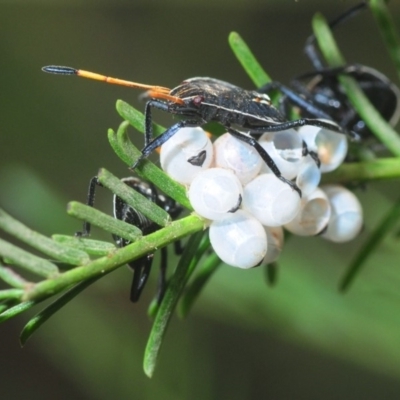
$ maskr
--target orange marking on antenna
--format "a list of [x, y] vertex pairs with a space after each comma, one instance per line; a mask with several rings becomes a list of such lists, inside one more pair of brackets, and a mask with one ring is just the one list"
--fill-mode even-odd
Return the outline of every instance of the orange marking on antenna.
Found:
[[120, 79], [107, 76], [99, 74], [84, 70], [76, 70], [76, 75], [82, 77], [106, 82], [107, 83], [113, 84], [130, 87], [145, 90], [153, 90], [157, 92], [169, 93], [171, 89], [159, 86], [149, 85], [139, 83]]
[[152, 89], [147, 91], [147, 93], [149, 97], [154, 98], [161, 99], [165, 100], [170, 101], [177, 104], [183, 105], [185, 104], [183, 100], [180, 98], [175, 96], [169, 95], [170, 90], [168, 90], [168, 92], [163, 91], [159, 91], [155, 89]]

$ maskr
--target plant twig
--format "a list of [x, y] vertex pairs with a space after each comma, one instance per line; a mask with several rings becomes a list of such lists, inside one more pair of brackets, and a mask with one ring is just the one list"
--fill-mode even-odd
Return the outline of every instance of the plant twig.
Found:
[[269, 76], [264, 70], [257, 60], [248, 46], [238, 33], [234, 32], [230, 32], [228, 39], [229, 43], [233, 52], [248, 75], [255, 85], [258, 88], [272, 81]]
[[38, 329], [53, 315], [74, 298], [85, 289], [102, 277], [102, 275], [100, 275], [81, 282], [71, 289], [69, 290], [31, 319], [25, 326], [22, 331], [20, 335], [20, 342], [21, 346], [24, 346], [26, 342], [33, 334]]
[[3, 258], [7, 259], [10, 264], [23, 268], [37, 275], [47, 278], [53, 277], [59, 274], [59, 271], [56, 265], [47, 260], [32, 254], [20, 248], [1, 239], [0, 240], [0, 254]]
[[101, 184], [111, 190], [116, 195], [126, 202], [130, 206], [160, 226], [167, 226], [171, 221], [171, 217], [167, 212], [148, 199], [137, 191], [133, 189], [105, 169], [103, 168], [98, 171], [98, 179]]
[[100, 227], [106, 231], [117, 235], [130, 241], [135, 241], [143, 235], [140, 229], [135, 226], [105, 214], [87, 205], [74, 201], [68, 203], [67, 210], [68, 214], [84, 221], [86, 221], [95, 226]]
[[171, 317], [181, 293], [193, 268], [197, 263], [198, 259], [193, 256], [196, 252], [204, 232], [199, 232], [191, 236], [187, 244], [172, 278], [170, 280], [163, 299], [153, 324], [151, 332], [146, 346], [143, 365], [145, 373], [149, 378], [153, 375], [163, 339]]
[[87, 263], [89, 260], [89, 256], [83, 251], [58, 244], [51, 239], [32, 230], [6, 213], [4, 210], [0, 209], [0, 228], [11, 235], [24, 242], [52, 258], [61, 261], [65, 263], [74, 265]]
[[113, 243], [96, 240], [86, 238], [82, 237], [70, 236], [66, 235], [54, 234], [51, 238], [58, 243], [63, 244], [70, 247], [74, 247], [84, 251], [89, 255], [98, 257], [105, 256], [115, 251], [116, 247]]
[[200, 268], [190, 285], [186, 288], [184, 293], [180, 301], [178, 310], [179, 316], [183, 318], [187, 317], [195, 302], [198, 297], [208, 281], [211, 277], [217, 270], [222, 263], [222, 262], [219, 258], [215, 253], [211, 253], [202, 263]]
[[370, 161], [351, 163], [347, 163], [343, 164], [337, 169], [327, 174], [324, 174], [322, 178], [322, 183], [342, 183], [357, 182], [399, 178], [400, 176], [400, 158], [381, 158]]
[[129, 262], [181, 238], [203, 229], [205, 222], [194, 214], [180, 220], [172, 222], [169, 226], [159, 230], [142, 238], [138, 241], [127, 246], [117, 250], [114, 254], [104, 257], [99, 258], [84, 266], [77, 267], [64, 273], [53, 279], [40, 282], [28, 289], [22, 299], [22, 301], [35, 300], [49, 295], [58, 293], [73, 285], [90, 278], [107, 273]]
[[[142, 160], [135, 170], [135, 172], [138, 176], [151, 182], [155, 185], [167, 195], [175, 200], [187, 209], [192, 210], [192, 207], [186, 195], [186, 189], [180, 184], [173, 180], [163, 171], [147, 159], [146, 160]], [[127, 129], [130, 123], [126, 121], [120, 124], [120, 126], [116, 134], [112, 129], [108, 129], [108, 137], [111, 145], [116, 153], [127, 165], [132, 166], [138, 159], [141, 155], [140, 150], [135, 147], [129, 139], [127, 135]], [[128, 104], [124, 103], [124, 107], [130, 107]]]

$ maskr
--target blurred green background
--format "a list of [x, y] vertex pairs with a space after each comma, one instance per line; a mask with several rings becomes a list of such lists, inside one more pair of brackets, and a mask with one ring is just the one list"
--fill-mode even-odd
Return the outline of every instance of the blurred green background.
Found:
[[[148, 284], [140, 304], [133, 305], [127, 300], [131, 273], [123, 268], [99, 281], [46, 323], [22, 351], [19, 347], [18, 336], [28, 314], [0, 326], [0, 396], [4, 399], [220, 399], [338, 399], [398, 399], [400, 390], [400, 299], [399, 242], [394, 236], [386, 239], [346, 296], [337, 292], [338, 281], [357, 250], [391, 205], [399, 196], [398, 181], [369, 184], [366, 189], [357, 191], [365, 212], [365, 231], [356, 241], [343, 245], [333, 245], [318, 238], [294, 239], [288, 243], [281, 258], [278, 284], [274, 289], [266, 286], [262, 269], [243, 271], [223, 267], [214, 276], [186, 321], [172, 320], [154, 379], [148, 380], [142, 370], [142, 355], [151, 324], [146, 315], [146, 309], [155, 289], [155, 279]], [[118, 126], [120, 119], [115, 110], [115, 101], [120, 98], [138, 107], [142, 107], [136, 91], [86, 80], [43, 74], [39, 68], [49, 64], [67, 65], [146, 83], [174, 87], [185, 78], [196, 76], [213, 76], [249, 89], [253, 87], [229, 49], [226, 38], [231, 30], [239, 31], [273, 79], [287, 83], [296, 74], [307, 71], [310, 67], [302, 52], [313, 12], [320, 11], [331, 18], [357, 3], [353, 1], [270, 0], [192, 1], [34, 1], [0, 1], [0, 116], [0, 205], [30, 226], [46, 234], [61, 233], [71, 234], [80, 228], [80, 223], [66, 216], [65, 205], [70, 199], [85, 201], [88, 181], [103, 166], [122, 177], [129, 172], [108, 147], [106, 128]], [[376, 67], [396, 82], [395, 71], [386, 53], [371, 15], [365, 12], [337, 31], [336, 36], [348, 62], [357, 62]], [[111, 212], [110, 194], [104, 191], [96, 197], [99, 208]], [[400, 3], [392, 0], [390, 8], [398, 28], [400, 24]], [[170, 115], [155, 114], [158, 122], [171, 125]], [[132, 138], [140, 145], [142, 137], [131, 130]], [[100, 231], [94, 231], [94, 238], [109, 238]]]

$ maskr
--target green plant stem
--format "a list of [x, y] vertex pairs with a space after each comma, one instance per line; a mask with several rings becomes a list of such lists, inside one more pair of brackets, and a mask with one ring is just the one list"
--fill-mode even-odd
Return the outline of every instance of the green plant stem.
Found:
[[74, 265], [87, 263], [89, 260], [89, 256], [83, 251], [61, 245], [55, 242], [51, 239], [32, 230], [6, 213], [4, 210], [0, 209], [0, 228], [9, 234], [47, 255], [50, 257], [68, 264]]
[[[144, 134], [145, 130], [145, 122], [144, 124], [145, 119], [144, 114], [131, 106], [122, 100], [118, 100], [116, 104], [116, 109], [120, 116], [136, 129], [138, 131]], [[166, 128], [153, 122], [152, 127], [153, 135], [158, 136], [165, 132]]]
[[[135, 168], [135, 172], [139, 177], [147, 180], [155, 185], [167, 195], [175, 200], [187, 209], [192, 210], [191, 205], [186, 195], [186, 191], [185, 187], [173, 180], [163, 171], [148, 160], [146, 159], [141, 161], [139, 165]], [[127, 135], [127, 129], [129, 125], [129, 121], [124, 121], [120, 126], [116, 133], [111, 129], [108, 130], [108, 137], [111, 145], [116, 153], [127, 165], [131, 166], [140, 158], [141, 154], [140, 150], [135, 147], [129, 139]], [[133, 108], [127, 104], [124, 103], [124, 107]]]
[[0, 304], [0, 323], [2, 322], [1, 319], [1, 313], [2, 313], [7, 310], [9, 306], [3, 302], [4, 303]]
[[26, 301], [28, 302], [23, 302], [4, 311], [0, 314], [0, 323], [2, 323], [26, 311], [30, 309], [37, 304], [39, 303], [35, 301]]
[[66, 235], [54, 234], [51, 238], [58, 243], [71, 247], [74, 247], [84, 251], [90, 255], [99, 257], [108, 255], [116, 250], [116, 246], [112, 243], [80, 237]]
[[379, 29], [392, 60], [395, 66], [400, 80], [400, 38], [398, 33], [396, 30], [394, 22], [385, 1], [381, 0], [369, 0], [370, 8], [379, 27]]
[[47, 278], [60, 274], [56, 265], [44, 259], [30, 253], [24, 250], [1, 239], [0, 240], [0, 256], [8, 260], [10, 264], [18, 266], [27, 270], [37, 275]]
[[248, 46], [238, 33], [234, 32], [230, 32], [228, 39], [229, 43], [233, 52], [239, 61], [243, 68], [249, 76], [257, 88], [261, 87], [267, 83], [271, 82], [271, 78], [269, 76], [264, 70], [257, 60]]
[[[191, 267], [188, 270], [186, 278], [185, 278], [187, 282], [190, 279], [191, 275], [196, 267], [200, 260], [203, 259], [203, 255], [209, 250], [211, 245], [208, 234], [204, 234], [200, 243], [194, 254], [190, 257], [192, 257]], [[160, 306], [155, 299], [150, 305], [148, 309], [148, 316], [151, 318], [155, 318]], [[207, 262], [207, 258], [201, 265], [203, 266]], [[178, 312], [179, 315], [179, 309]], [[190, 286], [189, 289], [190, 291]]]
[[139, 228], [105, 214], [87, 205], [74, 201], [68, 203], [67, 210], [68, 214], [84, 221], [86, 221], [93, 225], [100, 227], [106, 231], [117, 235], [130, 241], [134, 241], [141, 237], [142, 233]]
[[181, 299], [179, 306], [178, 312], [180, 317], [185, 318], [188, 314], [192, 308], [196, 300], [199, 296], [204, 287], [213, 274], [215, 273], [222, 262], [216, 254], [212, 252], [207, 258], [201, 265], [200, 270], [196, 274], [193, 281], [186, 289]]
[[[379, 112], [375, 109], [354, 79], [347, 75], [339, 75], [338, 79], [343, 88], [346, 95], [357, 112], [369, 128], [384, 145], [396, 156], [400, 156], [400, 140], [398, 135], [386, 121], [382, 117]], [[346, 65], [346, 61], [340, 52], [334, 39], [328, 24], [322, 15], [318, 13], [314, 17], [312, 22], [314, 33], [317, 39], [320, 49], [328, 63], [332, 67], [338, 67]]]
[[50, 280], [46, 280], [38, 283], [26, 291], [22, 301], [38, 299], [49, 295], [58, 293], [73, 285], [90, 278], [107, 273], [143, 255], [147, 254], [176, 240], [196, 232], [204, 228], [204, 221], [195, 215], [192, 215], [172, 223], [167, 227], [146, 236], [140, 240], [125, 247], [117, 250], [114, 254], [97, 259], [86, 265], [81, 267], [77, 267], [64, 273], [58, 277]]
[[101, 275], [86, 280], [86, 281], [81, 282], [71, 289], [69, 290], [35, 316], [26, 324], [22, 331], [20, 335], [20, 342], [21, 346], [24, 346], [27, 340], [53, 315], [74, 298], [85, 289], [102, 277]]
[[0, 265], [0, 279], [1, 279], [9, 285], [14, 287], [17, 288], [24, 288], [29, 282], [23, 278], [10, 268]]
[[152, 377], [154, 372], [164, 336], [166, 332], [169, 322], [178, 300], [181, 294], [189, 276], [198, 262], [198, 258], [193, 256], [196, 252], [203, 236], [203, 232], [199, 232], [191, 236], [187, 244], [176, 269], [168, 284], [163, 300], [160, 306], [153, 324], [151, 332], [146, 346], [143, 365], [144, 371], [148, 377]]
[[337, 169], [327, 174], [324, 174], [322, 178], [322, 183], [341, 183], [356, 182], [378, 180], [385, 179], [400, 178], [400, 158], [383, 158], [370, 161], [355, 163], [349, 163], [343, 164]]
[[23, 289], [6, 289], [4, 290], [0, 290], [0, 300], [9, 299], [19, 299], [23, 295], [24, 291]]
[[167, 212], [138, 192], [130, 187], [105, 169], [101, 168], [98, 174], [98, 179], [101, 184], [106, 187], [130, 206], [160, 226], [167, 226], [171, 221], [171, 217]]

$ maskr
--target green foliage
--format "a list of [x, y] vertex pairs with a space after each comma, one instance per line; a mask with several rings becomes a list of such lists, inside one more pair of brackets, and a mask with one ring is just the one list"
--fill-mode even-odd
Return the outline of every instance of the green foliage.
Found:
[[[217, 256], [208, 252], [210, 245], [205, 230], [207, 222], [195, 215], [189, 215], [177, 221], [171, 221], [167, 213], [145, 198], [129, 188], [107, 170], [101, 169], [98, 177], [102, 184], [162, 227], [159, 231], [145, 236], [135, 227], [78, 202], [69, 202], [68, 213], [73, 216], [131, 241], [131, 245], [117, 249], [113, 243], [62, 235], [54, 235], [49, 238], [32, 230], [13, 218], [4, 211], [0, 209], [0, 229], [39, 252], [39, 256], [31, 250], [26, 250], [0, 239], [0, 279], [9, 287], [0, 291], [1, 308], [0, 323], [10, 319], [30, 309], [46, 299], [59, 295], [55, 301], [40, 312], [27, 323], [21, 334], [21, 343], [25, 344], [28, 339], [43, 323], [94, 282], [129, 262], [184, 237], [189, 236], [185, 251], [169, 281], [164, 300], [160, 305], [152, 304], [149, 313], [155, 320], [147, 343], [144, 360], [144, 371], [149, 376], [153, 375], [159, 353], [169, 322], [177, 305], [180, 316], [186, 316], [206, 284], [221, 264]], [[395, 157], [374, 159], [362, 162], [346, 164], [325, 177], [325, 182], [355, 183], [383, 179], [400, 178], [400, 138], [370, 105], [355, 81], [347, 76], [341, 76], [340, 81], [349, 99], [370, 128]], [[400, 217], [399, 205], [397, 202], [377, 225], [350, 265], [341, 282], [341, 289], [347, 288], [359, 274], [366, 262], [392, 232]], [[108, 132], [109, 143], [117, 155], [128, 166], [133, 165], [141, 153], [129, 140], [127, 132], [129, 124], [143, 133], [143, 114], [119, 99], [116, 109], [124, 120], [115, 133], [111, 128]], [[144, 160], [135, 171], [138, 176], [151, 182], [190, 211], [192, 211], [183, 186], [175, 182], [149, 160]], [[230, 45], [241, 64], [257, 87], [261, 86], [270, 80], [239, 35], [233, 32], [229, 38]], [[371, 8], [381, 28], [383, 37], [397, 69], [400, 73], [399, 41], [383, 1], [371, 0]], [[320, 48], [330, 66], [339, 66], [345, 62], [323, 17], [318, 14], [312, 22]], [[295, 282], [298, 277], [295, 272], [286, 282], [278, 296], [288, 296], [280, 304], [283, 317], [299, 311], [293, 307], [300, 290]], [[315, 310], [317, 315], [323, 314], [326, 305], [333, 305], [329, 312], [338, 313], [338, 305], [326, 293], [318, 292], [318, 285], [308, 286], [309, 299], [321, 298], [320, 303], [307, 302], [303, 306]], [[231, 289], [221, 289], [227, 298], [233, 298], [237, 307], [232, 313], [238, 312], [244, 301], [239, 287], [233, 296]], [[382, 347], [383, 354], [390, 354], [396, 344], [389, 334], [389, 339]], [[314, 332], [309, 332], [308, 338], [323, 347], [328, 345]], [[155, 134], [163, 133], [164, 127], [154, 124], [153, 129]], [[360, 316], [360, 329], [368, 324], [368, 319]], [[397, 351], [393, 353], [393, 360], [400, 361], [400, 356]], [[16, 269], [28, 274], [29, 278], [15, 271]], [[355, 317], [349, 305], [349, 318]], [[311, 272], [309, 281], [317, 280]], [[246, 293], [247, 298], [252, 299], [253, 293]], [[328, 337], [332, 332], [325, 331], [324, 335]], [[251, 314], [247, 309], [243, 314]], [[260, 320], [264, 317], [260, 311]], [[275, 266], [270, 271], [275, 272]]]

